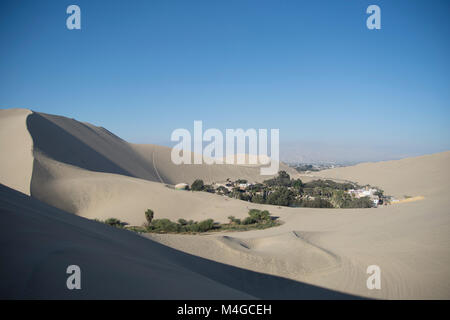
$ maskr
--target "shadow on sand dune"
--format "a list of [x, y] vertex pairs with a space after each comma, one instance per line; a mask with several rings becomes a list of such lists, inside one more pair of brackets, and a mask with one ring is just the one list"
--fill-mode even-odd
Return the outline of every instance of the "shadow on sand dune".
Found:
[[216, 262], [195, 256], [189, 255], [183, 252], [178, 252], [179, 256], [175, 257], [176, 259], [180, 258], [184, 266], [213, 280], [250, 295], [259, 299], [282, 299], [286, 300], [293, 299], [330, 299], [335, 300], [364, 299], [364, 298], [296, 281], [276, 276], [260, 273]]
[[28, 130], [33, 140], [33, 146], [34, 150], [38, 150], [54, 160], [92, 171], [112, 173], [145, 179], [152, 181], [158, 181], [156, 174], [129, 146], [126, 142], [103, 129], [99, 128], [94, 129], [87, 125], [67, 118], [33, 112], [27, 118], [26, 122]]
[[[190, 255], [165, 246], [140, 236], [132, 232], [113, 228], [98, 222], [88, 220], [52, 207], [0, 184], [0, 212], [2, 219], [0, 226], [0, 257], [2, 262], [0, 266], [0, 299], [32, 299], [36, 298], [51, 299], [249, 299], [253, 298], [272, 299], [361, 299], [358, 297], [278, 277], [242, 269]], [[68, 290], [66, 286], [66, 267], [73, 264], [79, 265], [82, 273], [82, 290]]]

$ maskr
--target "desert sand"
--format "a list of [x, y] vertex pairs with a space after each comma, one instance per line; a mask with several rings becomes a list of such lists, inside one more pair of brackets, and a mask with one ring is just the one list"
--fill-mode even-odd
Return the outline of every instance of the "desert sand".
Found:
[[[45, 285], [45, 279], [70, 259], [81, 259], [93, 278], [107, 263], [112, 271], [103, 276], [102, 282], [109, 283], [110, 276], [119, 277], [131, 297], [160, 298], [224, 298], [325, 298], [450, 299], [450, 259], [449, 168], [450, 152], [392, 161], [368, 163], [314, 173], [317, 177], [347, 180], [379, 186], [389, 195], [422, 197], [417, 201], [370, 209], [326, 209], [292, 208], [259, 205], [206, 193], [172, 190], [171, 185], [201, 178], [208, 182], [240, 178], [256, 181], [265, 180], [268, 176], [259, 176], [259, 166], [215, 165], [188, 165], [176, 166], [170, 162], [170, 148], [151, 145], [132, 145], [103, 128], [63, 117], [22, 110], [0, 110], [0, 144], [2, 151], [0, 158], [1, 210], [7, 223], [2, 224], [2, 264], [1, 277], [7, 279], [11, 268], [16, 268], [29, 281], [16, 283], [9, 279], [0, 290], [5, 297], [74, 297], [55, 282]], [[244, 217], [249, 208], [265, 208], [284, 222], [281, 226], [264, 230], [203, 235], [147, 235], [143, 237], [124, 230], [117, 230], [86, 219], [115, 217], [134, 225], [144, 223], [144, 210], [152, 208], [158, 218], [199, 220], [209, 218], [222, 222], [230, 215]], [[377, 265], [381, 267], [382, 290], [369, 290], [366, 286], [368, 265]], [[83, 293], [88, 297], [124, 297], [115, 283], [106, 293], [101, 285], [92, 283], [92, 291]], [[186, 290], [194, 282], [201, 282], [192, 293]], [[283, 164], [292, 177], [297, 174]], [[159, 290], [151, 284], [157, 278]]]
[[[182, 182], [191, 183], [196, 179], [202, 179], [207, 183], [232, 179], [243, 178], [253, 181], [260, 181], [270, 177], [259, 175], [259, 166], [239, 165], [174, 165], [170, 159], [171, 148], [152, 145], [135, 145], [126, 142], [105, 129], [63, 117], [39, 113], [31, 113], [26, 120], [27, 129], [33, 140], [33, 151], [34, 161], [32, 178], [30, 182], [31, 196], [63, 210], [85, 217], [103, 219], [115, 217], [134, 225], [140, 225], [145, 222], [144, 211], [149, 208], [154, 209], [158, 216], [173, 219], [186, 218], [198, 220], [212, 217], [217, 221], [225, 222], [231, 210], [238, 218], [247, 215], [248, 207], [238, 200], [223, 198], [208, 194], [179, 191], [169, 187]], [[5, 185], [15, 187], [6, 175], [2, 181]], [[281, 168], [295, 174], [292, 169], [282, 163]]]
[[33, 158], [32, 154], [33, 144], [32, 139], [26, 127], [26, 118], [31, 114], [31, 110], [21, 109], [10, 109], [6, 110], [0, 110], [0, 148], [2, 156], [0, 158], [0, 176], [3, 183], [7, 183], [10, 187], [29, 195], [30, 195], [30, 186], [33, 164]]

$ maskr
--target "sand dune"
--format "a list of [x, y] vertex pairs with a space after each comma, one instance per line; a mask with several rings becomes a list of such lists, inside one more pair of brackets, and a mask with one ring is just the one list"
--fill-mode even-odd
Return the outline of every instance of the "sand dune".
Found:
[[[450, 222], [449, 152], [389, 162], [371, 163], [319, 172], [318, 177], [351, 180], [380, 186], [390, 195], [425, 195], [421, 200], [373, 209], [346, 209], [268, 208], [285, 222], [282, 226], [265, 230], [240, 233], [227, 233], [225, 238], [220, 235], [186, 237], [170, 235], [148, 235], [153, 239], [169, 246], [206, 258], [228, 263], [251, 270], [282, 276], [307, 283], [366, 297], [390, 299], [450, 299]], [[379, 265], [382, 273], [382, 290], [368, 290], [366, 286], [368, 265]], [[227, 244], [221, 246], [216, 243]]]
[[[103, 219], [114, 217], [135, 225], [140, 225], [145, 222], [143, 211], [149, 208], [154, 210], [158, 218], [177, 219], [181, 218], [199, 220], [212, 218], [220, 222], [226, 221], [231, 212], [238, 217], [244, 217], [248, 210], [247, 205], [239, 201], [204, 193], [188, 193], [171, 189], [161, 184], [191, 183], [196, 179], [203, 179], [206, 183], [242, 178], [252, 181], [260, 181], [271, 177], [260, 175], [259, 165], [174, 165], [170, 159], [171, 149], [163, 146], [130, 144], [103, 128], [64, 117], [28, 111], [30, 110], [1, 110], [0, 119], [4, 124], [0, 140], [4, 149], [12, 152], [4, 152], [0, 157], [2, 165], [0, 182], [17, 189], [58, 208], [84, 217]], [[293, 170], [281, 163], [282, 168], [296, 174]]]
[[32, 172], [33, 161], [32, 150], [32, 140], [30, 135], [26, 128], [26, 119], [32, 112], [25, 109], [9, 109], [7, 110], [0, 110], [0, 148], [1, 152], [0, 161], [0, 182], [10, 187], [29, 195], [30, 193], [30, 183]]
[[[0, 299], [209, 299], [252, 299], [257, 298], [274, 299], [285, 298], [348, 299], [357, 297], [315, 286], [250, 271], [196, 257], [164, 246], [128, 231], [114, 228], [64, 212], [0, 184], [0, 213], [5, 223], [0, 224], [0, 237], [2, 245], [0, 251]], [[65, 271], [69, 265], [78, 265], [81, 270], [81, 290], [67, 290], [66, 283], [68, 276]]]
[[[224, 181], [228, 178], [233, 180], [240, 179], [246, 179], [253, 182], [259, 182], [271, 178], [271, 176], [260, 175], [260, 165], [239, 165], [223, 164], [219, 165], [195, 164], [186, 164], [176, 165], [171, 162], [171, 148], [153, 145], [148, 145], [130, 144], [131, 147], [147, 162], [149, 166], [153, 166], [157, 170], [159, 177], [156, 181], [170, 184], [174, 184], [182, 182], [191, 183], [196, 179], [201, 179], [208, 183]], [[280, 163], [280, 170], [284, 170], [295, 176], [297, 172], [283, 163]], [[250, 163], [247, 157], [245, 163]]]
[[247, 215], [249, 204], [241, 201], [204, 192], [196, 192], [176, 190], [160, 183], [116, 174], [89, 171], [53, 160], [41, 154], [36, 152], [32, 183], [32, 196], [60, 209], [88, 218], [106, 219], [112, 217], [117, 218], [133, 225], [142, 225], [145, 221], [144, 211], [150, 208], [155, 211], [155, 218], [168, 218], [175, 221], [181, 218], [199, 220], [211, 218], [219, 222], [225, 222], [231, 213], [239, 218]]
[[[105, 129], [64, 117], [23, 110], [13, 123], [8, 116], [16, 111], [7, 109], [1, 113], [4, 122], [9, 122], [16, 127], [15, 137], [29, 137], [27, 143], [15, 139], [11, 144], [16, 152], [24, 153], [23, 148], [29, 151], [33, 148], [33, 156], [23, 157], [22, 162], [17, 162], [6, 153], [1, 156], [2, 162], [14, 164], [14, 170], [8, 170], [10, 166], [4, 164], [1, 182], [28, 193], [34, 197], [58, 208], [84, 217], [103, 219], [114, 217], [135, 225], [140, 225], [145, 222], [143, 211], [149, 208], [154, 210], [158, 218], [177, 219], [181, 218], [199, 220], [212, 218], [220, 222], [226, 221], [231, 212], [238, 217], [244, 217], [248, 210], [247, 205], [239, 201], [203, 193], [189, 193], [170, 189], [163, 184], [190, 183], [199, 178], [207, 183], [232, 179], [243, 178], [253, 181], [260, 181], [271, 177], [261, 176], [258, 165], [174, 165], [170, 158], [171, 148], [153, 145], [137, 145], [126, 142]], [[7, 142], [10, 131], [4, 131], [1, 140]], [[20, 177], [20, 188], [14, 179], [18, 179], [15, 172], [24, 172]], [[282, 164], [283, 168], [295, 174], [290, 168]], [[25, 161], [28, 167], [21, 164]], [[33, 162], [32, 176], [30, 171]]]
[[[0, 213], [7, 224], [2, 223], [0, 232], [2, 241], [0, 275], [0, 298], [82, 299], [87, 298], [154, 298], [158, 299], [177, 298], [186, 299], [211, 297], [216, 298], [251, 298], [251, 296], [221, 284], [183, 266], [182, 260], [188, 258], [155, 243], [145, 240], [131, 232], [114, 229], [97, 222], [89, 221], [53, 208], [31, 198], [0, 185]], [[80, 266], [82, 273], [81, 290], [68, 290], [65, 285], [67, 277], [66, 268], [74, 264]], [[192, 290], [193, 285], [201, 290]]]
[[450, 161], [450, 151], [442, 153], [398, 160], [359, 164], [354, 166], [338, 168], [321, 171], [313, 175], [318, 177], [325, 178], [325, 177], [349, 180], [363, 184], [369, 184], [382, 187], [386, 194], [390, 194], [400, 198], [405, 195], [412, 196], [439, 197], [448, 194], [449, 189], [450, 171], [449, 167]]
[[[121, 139], [105, 129], [64, 117], [34, 112], [26, 118], [28, 131], [33, 139], [33, 149], [42, 153], [51, 159], [67, 164], [92, 171], [114, 173], [169, 184], [176, 184], [182, 182], [191, 183], [196, 179], [202, 179], [208, 183], [216, 181], [224, 181], [228, 178], [236, 179], [243, 178], [255, 181], [260, 181], [270, 177], [259, 175], [259, 166], [219, 165], [174, 165], [171, 160], [171, 148], [153, 145], [143, 145], [131, 144]], [[293, 170], [282, 163], [282, 168], [294, 174]]]
[[243, 238], [238, 234], [229, 235], [227, 234], [203, 236], [148, 234], [146, 236], [151, 239], [186, 252], [220, 262], [230, 264], [247, 269], [293, 279], [310, 274], [317, 274], [337, 267], [340, 263], [339, 257], [305, 240], [299, 236], [300, 232], [280, 232], [275, 235], [261, 236], [249, 238]]
[[[166, 185], [202, 178], [207, 182], [218, 181], [228, 178], [246, 178], [253, 181], [262, 180], [257, 166], [198, 165], [174, 166], [170, 160], [170, 148], [157, 146], [129, 144], [105, 129], [71, 119], [21, 110], [2, 110], [0, 114], [1, 128], [0, 182], [30, 195], [32, 199], [2, 186], [1, 193], [2, 212], [7, 223], [2, 224], [2, 261], [13, 261], [2, 266], [2, 277], [18, 267], [25, 276], [34, 270], [37, 274], [30, 282], [15, 284], [5, 281], [1, 290], [9, 297], [71, 297], [66, 291], [52, 287], [50, 291], [39, 291], [49, 273], [72, 257], [79, 258], [97, 275], [103, 268], [91, 266], [100, 260], [112, 266], [112, 271], [99, 278], [106, 283], [117, 277], [138, 288], [129, 297], [208, 297], [312, 298], [349, 297], [338, 292], [365, 297], [396, 299], [450, 298], [450, 189], [449, 152], [395, 161], [369, 163], [318, 172], [315, 177], [348, 180], [379, 186], [388, 194], [400, 197], [407, 195], [421, 200], [374, 209], [319, 209], [278, 207], [252, 204], [201, 192], [176, 191]], [[84, 217], [101, 219], [115, 217], [135, 225], [144, 223], [144, 210], [151, 207], [158, 217], [224, 221], [230, 215], [243, 218], [249, 208], [266, 208], [285, 223], [281, 226], [264, 230], [195, 236], [181, 235], [147, 235], [153, 240], [196, 256], [186, 255], [137, 236], [71, 215], [67, 211]], [[382, 290], [368, 290], [366, 268], [374, 264], [380, 266], [382, 273]], [[184, 285], [178, 286], [171, 281], [185, 281], [190, 272], [199, 273], [203, 287], [190, 296]], [[124, 297], [112, 283], [109, 292], [95, 286], [85, 297]], [[49, 252], [59, 252], [60, 243], [66, 255], [45, 260], [44, 272], [36, 271], [33, 266]], [[144, 289], [152, 286], [154, 279], [168, 290]], [[169, 280], [182, 267], [183, 279]], [[173, 259], [181, 263], [171, 270]], [[111, 249], [120, 244], [124, 249]]]
[[146, 162], [134, 152], [129, 144], [125, 141], [114, 135], [105, 129], [64, 117], [34, 112], [28, 116], [26, 121], [28, 130], [33, 140], [33, 150], [44, 154], [49, 158], [62, 163], [68, 164], [91, 171], [113, 173], [145, 179], [153, 181], [158, 181], [157, 174], [152, 166], [148, 166]]
[[[276, 213], [285, 222], [282, 226], [264, 230], [225, 234], [226, 240], [221, 235], [193, 236], [159, 235], [147, 235], [153, 239], [168, 246], [205, 258], [268, 274], [278, 275], [298, 281], [364, 297], [388, 299], [450, 299], [450, 215], [448, 211], [450, 201], [444, 200], [437, 202], [425, 200], [385, 208], [371, 209], [306, 209], [284, 208]], [[366, 270], [369, 265], [379, 265], [382, 273], [382, 290], [369, 290], [366, 286], [367, 275]]]

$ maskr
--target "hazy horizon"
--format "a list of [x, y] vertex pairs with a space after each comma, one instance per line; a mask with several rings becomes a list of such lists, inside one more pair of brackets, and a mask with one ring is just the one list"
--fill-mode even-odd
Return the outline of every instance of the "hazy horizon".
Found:
[[[450, 149], [440, 149], [433, 146], [427, 146], [419, 150], [415, 147], [413, 143], [404, 145], [400, 148], [394, 144], [383, 144], [371, 145], [367, 144], [347, 143], [343, 141], [334, 143], [310, 140], [311, 141], [297, 140], [280, 142], [280, 160], [287, 163], [328, 164], [351, 165], [364, 162], [373, 162], [395, 160], [449, 151]], [[139, 144], [152, 144], [171, 147], [176, 143], [169, 140], [161, 140], [159, 141], [150, 139], [142, 142], [129, 140], [121, 136], [112, 128], [104, 127], [104, 128], [128, 142]], [[96, 126], [103, 127], [101, 124], [91, 122], [87, 119], [75, 119], [75, 120], [92, 124]], [[24, 108], [37, 112], [42, 112], [31, 108]], [[55, 114], [59, 116], [69, 117], [64, 114]], [[0, 109], [13, 109], [13, 107], [9, 108], [0, 107]], [[203, 148], [207, 143], [203, 141]], [[189, 130], [193, 128], [185, 127]]]
[[177, 128], [191, 129], [194, 120], [202, 120], [206, 128], [280, 129], [281, 159], [287, 161], [318, 162], [353, 162], [386, 160], [450, 150], [449, 104], [450, 96], [450, 48], [448, 40], [450, 2], [436, 1], [432, 9], [427, 1], [377, 1], [382, 10], [381, 30], [368, 30], [366, 25], [368, 1], [267, 2], [241, 1], [212, 2], [160, 1], [136, 1], [132, 7], [121, 1], [80, 1], [82, 23], [81, 30], [68, 30], [65, 23], [68, 1], [2, 1], [0, 13], [0, 40], [6, 44], [0, 54], [0, 108], [21, 107], [47, 113], [61, 115], [105, 127], [128, 142], [172, 145], [169, 134]]

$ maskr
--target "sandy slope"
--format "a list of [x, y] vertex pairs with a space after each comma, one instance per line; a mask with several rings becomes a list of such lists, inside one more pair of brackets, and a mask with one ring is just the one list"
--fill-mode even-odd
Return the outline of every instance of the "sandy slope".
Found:
[[176, 190], [161, 183], [115, 174], [88, 171], [50, 159], [36, 151], [32, 183], [32, 196], [58, 208], [89, 218], [105, 219], [114, 217], [133, 225], [140, 225], [145, 222], [144, 210], [151, 208], [155, 213], [155, 218], [168, 218], [175, 221], [179, 218], [201, 220], [212, 218], [217, 221], [225, 222], [230, 214], [240, 217], [246, 216], [248, 211], [248, 204], [238, 200], [202, 192], [196, 192]]
[[30, 183], [32, 172], [33, 161], [32, 152], [32, 139], [26, 127], [26, 119], [31, 111], [24, 109], [8, 109], [6, 110], [0, 110], [0, 148], [1, 152], [0, 161], [0, 182], [23, 193], [30, 194]]
[[[286, 222], [280, 227], [261, 231], [192, 237], [168, 235], [148, 235], [154, 239], [170, 246], [193, 254], [256, 271], [279, 275], [308, 283], [367, 297], [398, 299], [420, 299], [425, 298], [450, 299], [450, 198], [449, 152], [395, 161], [365, 164], [321, 172], [316, 176], [351, 180], [380, 186], [392, 195], [425, 195], [424, 200], [374, 209], [319, 209], [287, 208], [269, 210]], [[366, 268], [374, 264], [380, 266], [382, 273], [382, 290], [368, 290], [366, 286]]]
[[[260, 175], [260, 167], [253, 165], [174, 165], [170, 159], [171, 148], [153, 145], [136, 145], [126, 142], [105, 129], [64, 117], [34, 112], [23, 109], [1, 110], [0, 119], [2, 124], [0, 138], [2, 153], [0, 157], [1, 170], [0, 182], [5, 184], [61, 209], [86, 217], [103, 219], [114, 217], [138, 226], [144, 222], [144, 211], [149, 208], [155, 210], [157, 217], [175, 219], [182, 218], [199, 220], [211, 217], [218, 221], [225, 221], [231, 212], [238, 217], [244, 217], [248, 209], [246, 205], [238, 201], [203, 193], [190, 193], [172, 190], [160, 183], [173, 184], [181, 182], [190, 183], [199, 178], [206, 182], [223, 181], [228, 178], [234, 179], [243, 178], [253, 181], [260, 181], [270, 177]], [[296, 174], [293, 170], [281, 163], [282, 168]]]
[[[149, 235], [154, 239], [170, 246], [201, 257], [250, 270], [283, 277], [309, 284], [366, 297], [389, 298], [450, 298], [450, 247], [449, 152], [395, 161], [363, 164], [319, 172], [316, 176], [351, 180], [380, 186], [389, 194], [397, 196], [425, 196], [424, 200], [375, 209], [355, 209], [351, 210], [292, 208], [261, 206], [208, 194], [172, 190], [161, 183], [189, 182], [199, 177], [209, 182], [229, 177], [258, 180], [259, 168], [232, 166], [174, 166], [169, 160], [169, 148], [129, 144], [104, 129], [62, 117], [8, 110], [0, 114], [2, 120], [10, 129], [1, 131], [0, 141], [14, 154], [24, 154], [19, 162], [10, 161], [8, 153], [1, 153], [2, 173], [0, 183], [21, 187], [26, 192], [30, 185], [30, 162], [34, 162], [31, 183], [31, 196], [63, 210], [90, 218], [102, 218], [115, 217], [133, 224], [143, 223], [143, 213], [146, 208], [154, 209], [158, 217], [196, 219], [213, 218], [217, 221], [224, 221], [228, 215], [244, 216], [249, 208], [265, 207], [285, 222], [282, 226], [261, 231], [193, 236], [167, 235]], [[252, 281], [241, 284], [242, 276], [228, 268], [218, 281], [236, 288], [253, 288], [243, 292], [260, 297], [312, 298], [324, 293], [304, 285], [298, 290], [299, 283], [274, 277], [257, 289]], [[7, 212], [23, 213], [22, 208], [27, 208], [26, 212], [40, 213], [40, 220], [35, 227], [39, 230], [58, 214], [64, 214], [22, 196], [14, 198], [10, 191], [2, 193]], [[382, 291], [371, 291], [366, 288], [366, 267], [373, 264], [380, 265], [382, 272]], [[19, 245], [34, 249], [29, 243], [42, 241], [44, 236], [52, 238], [60, 226], [54, 225], [43, 233], [29, 233]], [[8, 236], [6, 248], [13, 247], [12, 232], [18, 232], [24, 220], [10, 215], [5, 219], [15, 221], [5, 232]], [[81, 223], [64, 230], [71, 234], [66, 243], [75, 243], [80, 231], [90, 224]], [[117, 265], [116, 273], [127, 271], [127, 263], [120, 260]], [[24, 151], [30, 147], [29, 134], [33, 141], [34, 159]], [[208, 278], [214, 277], [214, 269], [206, 265], [201, 274], [208, 272]], [[5, 251], [9, 258], [20, 259], [11, 251]], [[17, 165], [14, 171], [6, 170], [8, 163]], [[44, 241], [39, 251], [52, 246]], [[99, 245], [93, 239], [85, 245]], [[58, 240], [64, 240], [64, 236], [58, 233]], [[136, 277], [145, 277], [145, 270]], [[18, 115], [9, 118], [7, 112]], [[20, 256], [28, 259], [28, 253]], [[11, 205], [10, 197], [16, 199]], [[96, 259], [85, 260], [94, 263]], [[13, 139], [8, 138], [13, 131]]]
[[[105, 129], [64, 117], [33, 112], [26, 119], [26, 126], [33, 140], [34, 167], [31, 182], [31, 195], [49, 204], [72, 213], [86, 217], [103, 219], [114, 217], [135, 225], [140, 225], [145, 221], [144, 211], [149, 208], [154, 210], [157, 218], [169, 218], [175, 220], [181, 218], [199, 220], [210, 218], [223, 222], [231, 213], [237, 217], [244, 217], [248, 210], [246, 204], [239, 201], [208, 194], [176, 191], [165, 186], [161, 183], [174, 184], [181, 182], [190, 183], [199, 178], [206, 182], [223, 181], [228, 178], [234, 179], [245, 178], [251, 181], [260, 181], [271, 177], [261, 176], [259, 167], [254, 165], [174, 165], [170, 158], [171, 148], [153, 145], [136, 145], [128, 143]], [[283, 168], [295, 174], [290, 168], [282, 164]], [[16, 143], [20, 149], [23, 143]], [[9, 158], [6, 154], [1, 158]]]
[[449, 190], [450, 172], [450, 151], [441, 153], [397, 160], [371, 163], [364, 163], [349, 167], [338, 168], [321, 171], [313, 175], [323, 178], [325, 177], [350, 180], [364, 184], [370, 183], [371, 185], [380, 186], [388, 194], [396, 196], [400, 198], [405, 195], [414, 196], [437, 197], [446, 196]]
[[[7, 220], [8, 224], [2, 223], [0, 229], [2, 247], [0, 251], [1, 258], [0, 273], [0, 298], [32, 298], [57, 299], [86, 298], [205, 298], [211, 296], [215, 298], [246, 298], [250, 296], [207, 278], [185, 267], [181, 261], [187, 258], [150, 241], [145, 241], [133, 233], [110, 228], [100, 223], [89, 221], [53, 208], [24, 195], [0, 185], [0, 212], [3, 220]], [[66, 289], [66, 267], [74, 264], [81, 267], [81, 291]], [[192, 291], [194, 285], [201, 289]]]
[[[38, 151], [57, 161], [92, 171], [114, 173], [169, 184], [176, 184], [182, 182], [191, 183], [196, 179], [202, 179], [206, 182], [223, 181], [227, 178], [244, 178], [254, 181], [260, 181], [269, 177], [259, 175], [259, 167], [255, 166], [220, 165], [174, 165], [170, 158], [171, 148], [153, 145], [141, 145], [131, 144], [121, 139], [102, 127], [98, 127], [64, 117], [34, 112], [27, 117], [27, 127], [33, 139], [34, 151]], [[294, 175], [294, 170], [282, 164], [282, 168], [288, 170]]]
[[[182, 182], [191, 183], [197, 179], [201, 179], [208, 183], [225, 181], [228, 177], [233, 180], [242, 179], [246, 179], [252, 182], [259, 182], [271, 178], [271, 176], [260, 175], [260, 166], [256, 165], [234, 165], [226, 164], [218, 165], [196, 164], [186, 164], [176, 165], [171, 162], [171, 148], [153, 145], [131, 144], [129, 145], [146, 161], [148, 165], [156, 168], [158, 175], [158, 182], [173, 184]], [[289, 172], [292, 176], [297, 175], [296, 171], [285, 164], [281, 162], [280, 169]]]
[[[202, 257], [256, 271], [285, 277], [304, 282], [366, 297], [394, 299], [450, 299], [450, 216], [449, 211], [450, 201], [446, 199], [434, 199], [375, 209], [344, 209], [340, 210], [284, 208], [275, 212], [285, 222], [282, 226], [265, 230], [236, 233], [215, 234], [204, 236], [160, 235], [147, 235], [151, 238], [170, 246]], [[368, 290], [366, 286], [367, 275], [366, 270], [369, 265], [379, 265], [382, 273], [382, 290]]]
[[[0, 184], [0, 214], [3, 220], [9, 222], [0, 224], [0, 299], [197, 299], [241, 299], [264, 298], [268, 299], [287, 298], [347, 299], [355, 297], [330, 290], [282, 278], [254, 272], [207, 260], [174, 250], [144, 238], [132, 232], [117, 229], [64, 212]], [[69, 265], [78, 265], [81, 270], [81, 290], [68, 290], [66, 286], [67, 277], [66, 270]]]

